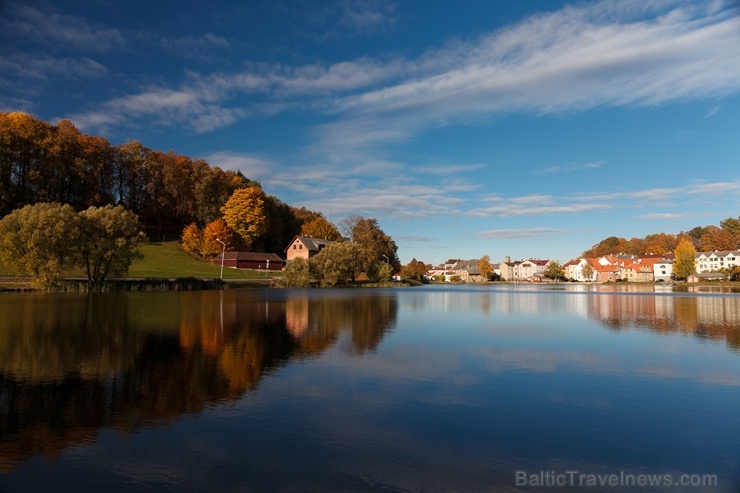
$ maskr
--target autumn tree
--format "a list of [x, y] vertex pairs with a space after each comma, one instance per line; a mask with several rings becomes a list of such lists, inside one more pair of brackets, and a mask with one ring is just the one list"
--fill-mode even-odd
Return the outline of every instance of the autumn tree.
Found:
[[79, 255], [87, 274], [89, 284], [100, 284], [108, 277], [125, 275], [128, 271], [133, 260], [143, 258], [139, 248], [140, 243], [146, 238], [139, 228], [137, 215], [121, 206], [108, 205], [103, 207], [91, 207], [79, 213], [79, 238], [78, 243]]
[[557, 280], [561, 280], [565, 279], [565, 271], [561, 264], [557, 261], [553, 260], [546, 265], [544, 271], [544, 275], [551, 279]]
[[71, 206], [57, 203], [39, 203], [34, 205], [28, 205], [12, 212], [0, 220], [0, 259], [19, 275], [31, 275], [37, 287], [46, 288], [54, 286], [60, 279], [64, 270], [74, 264], [75, 254], [74, 249], [78, 242], [79, 227], [77, 227], [78, 217]]
[[12, 210], [29, 204], [51, 201], [46, 192], [48, 178], [46, 169], [49, 165], [47, 144], [54, 127], [23, 112], [12, 112], [10, 113], [0, 113], [0, 214], [7, 214]]
[[148, 162], [151, 150], [137, 141], [129, 141], [116, 147], [116, 155], [114, 165], [114, 191], [117, 203], [132, 211], [136, 211], [145, 216], [144, 207], [147, 197], [147, 186], [149, 178]]
[[300, 223], [294, 213], [294, 209], [276, 197], [271, 195], [265, 195], [264, 208], [266, 225], [270, 225], [264, 231], [252, 244], [252, 251], [271, 252], [275, 252], [282, 251], [288, 244], [300, 231]]
[[302, 258], [296, 258], [289, 262], [284, 268], [281, 283], [283, 287], [304, 288], [310, 286], [311, 278], [309, 260]]
[[254, 241], [266, 232], [267, 228], [265, 205], [266, 197], [261, 188], [253, 187], [248, 187], [235, 190], [234, 192], [226, 203], [221, 209], [224, 220], [229, 227], [240, 236], [244, 243], [245, 249], [250, 249]]
[[304, 207], [298, 208], [292, 207], [293, 214], [301, 225], [308, 223], [319, 217], [322, 217], [321, 213], [310, 210]]
[[373, 262], [381, 262], [385, 261], [392, 265], [394, 269], [400, 269], [400, 262], [397, 256], [397, 247], [395, 243], [389, 235], [385, 234], [378, 224], [377, 220], [373, 218], [365, 218], [357, 216], [351, 216], [343, 221], [342, 225], [350, 241], [360, 246], [364, 251], [363, 255], [365, 260], [365, 264], [369, 265]]
[[[412, 260], [407, 264], [401, 268], [403, 278], [414, 278], [421, 281], [426, 274], [428, 270], [432, 267], [430, 264], [426, 264], [422, 261], [412, 258]], [[407, 275], [403, 275], [404, 273]]]
[[348, 242], [334, 242], [323, 249], [309, 260], [312, 274], [319, 280], [322, 285], [329, 286], [335, 286], [341, 284], [345, 284], [348, 280], [354, 281], [359, 273], [363, 272], [367, 266], [364, 249], [359, 244]]
[[701, 251], [718, 251], [733, 250], [736, 245], [735, 237], [728, 231], [715, 226], [708, 226], [704, 228], [704, 233], [700, 239], [700, 245]]
[[336, 241], [340, 239], [341, 235], [336, 227], [322, 216], [317, 216], [317, 217], [301, 226], [301, 235], [316, 238], [320, 238], [331, 241]]
[[376, 280], [379, 282], [389, 282], [392, 278], [394, 273], [393, 268], [390, 264], [386, 263], [381, 263], [377, 270], [377, 276]]
[[427, 272], [431, 267], [431, 265], [426, 264], [422, 261], [417, 260], [416, 258], [413, 258], [408, 264], [401, 266], [399, 273], [402, 280], [411, 280], [421, 282], [425, 282], [425, 277]]
[[587, 251], [583, 252], [582, 256], [587, 257], [598, 257], [610, 254], [618, 253], [618, 248], [623, 244], [625, 240], [614, 236], [611, 236], [594, 245]]
[[724, 220], [720, 221], [720, 226], [723, 230], [728, 232], [734, 237], [735, 241], [735, 245], [732, 249], [740, 248], [740, 217], [736, 218], [731, 217]]
[[201, 230], [198, 227], [194, 222], [184, 228], [181, 237], [181, 245], [184, 250], [190, 253], [200, 253], [202, 249], [203, 237]]
[[682, 238], [676, 247], [674, 252], [675, 258], [673, 268], [673, 272], [676, 277], [680, 279], [685, 279], [695, 273], [695, 266], [696, 250], [692, 242], [687, 238]]
[[210, 223], [203, 229], [201, 246], [200, 250], [200, 254], [205, 257], [212, 257], [221, 254], [224, 250], [229, 251], [235, 251], [242, 245], [238, 236], [226, 223], [223, 219], [219, 218]]
[[483, 255], [478, 262], [478, 266], [480, 271], [480, 275], [486, 280], [488, 280], [493, 272], [493, 267], [490, 261], [490, 255]]
[[676, 245], [676, 236], [663, 233], [657, 233], [645, 237], [643, 241], [641, 254], [664, 254], [673, 251]]

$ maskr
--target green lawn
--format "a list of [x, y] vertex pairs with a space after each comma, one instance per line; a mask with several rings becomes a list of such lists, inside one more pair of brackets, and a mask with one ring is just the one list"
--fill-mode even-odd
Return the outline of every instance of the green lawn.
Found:
[[[208, 278], [219, 278], [221, 269], [220, 265], [213, 265], [196, 259], [181, 249], [178, 242], [167, 242], [163, 243], [147, 243], [142, 246], [143, 259], [134, 262], [129, 270], [128, 277], [135, 278], [174, 278], [185, 277]], [[276, 274], [249, 270], [241, 270], [225, 267], [223, 273], [224, 279], [250, 279], [271, 277]], [[0, 263], [0, 276], [14, 276], [13, 271]], [[84, 272], [80, 270], [68, 274], [72, 276], [85, 276]]]
[[[181, 249], [178, 242], [167, 242], [163, 243], [151, 243], [143, 245], [142, 252], [144, 256], [143, 260], [135, 261], [130, 268], [128, 276], [133, 278], [146, 277], [171, 278], [185, 277], [208, 278], [219, 278], [221, 269], [220, 265], [209, 264], [198, 260]], [[225, 267], [223, 273], [224, 279], [246, 279], [272, 277], [273, 273], [260, 272], [251, 270], [241, 270]]]

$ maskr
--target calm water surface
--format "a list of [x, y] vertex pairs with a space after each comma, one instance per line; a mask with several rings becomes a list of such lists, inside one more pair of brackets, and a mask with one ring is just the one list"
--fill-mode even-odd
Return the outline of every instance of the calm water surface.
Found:
[[142, 491], [339, 492], [646, 491], [740, 491], [740, 294], [720, 289], [674, 293], [672, 286], [565, 286], [463, 286], [376, 290], [245, 290], [172, 293], [0, 295], [0, 491]]

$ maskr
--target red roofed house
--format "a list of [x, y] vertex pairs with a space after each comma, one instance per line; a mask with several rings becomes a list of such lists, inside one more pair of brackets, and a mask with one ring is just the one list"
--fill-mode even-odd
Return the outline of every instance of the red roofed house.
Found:
[[636, 261], [626, 262], [623, 271], [624, 280], [625, 279], [630, 282], [653, 282], [654, 277], [653, 272], [652, 263], [643, 263]]
[[544, 277], [544, 272], [549, 260], [541, 259], [530, 259], [524, 261], [519, 264], [519, 278], [532, 281], [541, 281], [542, 277]]
[[309, 259], [318, 253], [324, 248], [334, 242], [327, 240], [297, 235], [291, 242], [285, 250], [286, 254], [286, 258], [289, 263], [292, 259], [300, 258]]

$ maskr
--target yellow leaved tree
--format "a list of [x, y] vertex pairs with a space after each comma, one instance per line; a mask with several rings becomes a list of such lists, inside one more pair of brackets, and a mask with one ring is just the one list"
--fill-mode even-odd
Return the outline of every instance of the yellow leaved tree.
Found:
[[221, 209], [223, 218], [227, 225], [243, 239], [246, 249], [249, 250], [253, 242], [258, 238], [266, 233], [267, 229], [267, 217], [265, 205], [266, 196], [262, 189], [257, 187], [247, 187], [235, 190], [227, 202]]
[[331, 241], [335, 241], [339, 240], [341, 236], [336, 227], [322, 216], [319, 216], [314, 219], [301, 225], [301, 234], [309, 237], [325, 239]]
[[684, 279], [690, 276], [696, 272], [695, 267], [696, 250], [692, 242], [689, 238], [683, 237], [679, 241], [675, 249], [674, 254], [675, 256], [673, 268], [673, 274], [679, 279]]

